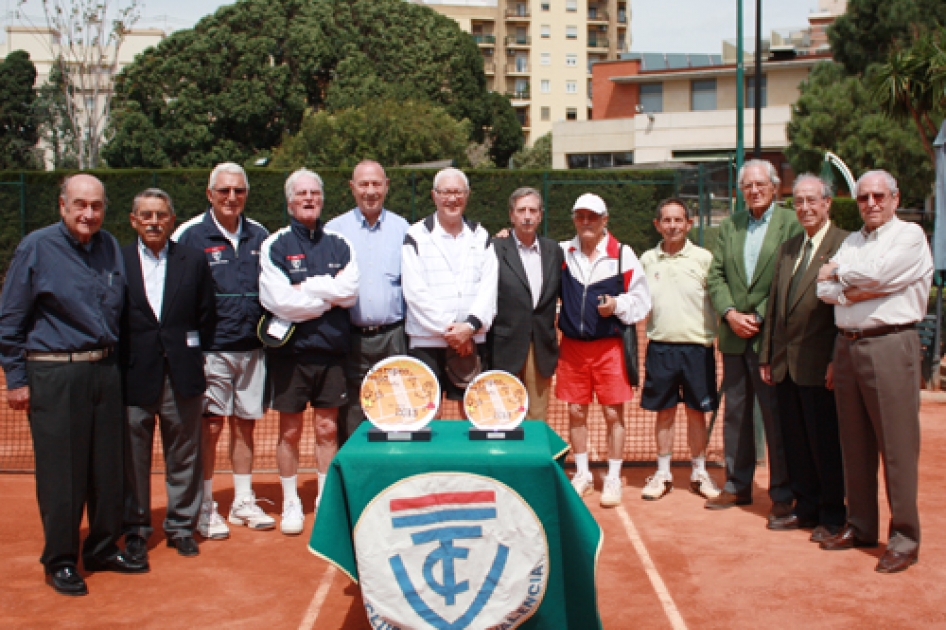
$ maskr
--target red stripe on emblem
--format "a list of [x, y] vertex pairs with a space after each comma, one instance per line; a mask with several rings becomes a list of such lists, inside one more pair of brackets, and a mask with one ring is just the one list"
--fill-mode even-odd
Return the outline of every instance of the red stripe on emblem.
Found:
[[495, 503], [495, 491], [476, 491], [474, 492], [436, 493], [418, 497], [399, 499], [392, 499], [390, 503], [390, 510], [394, 512], [440, 505], [483, 503]]
[[211, 252], [220, 251], [225, 249], [225, 246], [220, 245], [222, 246], [218, 246], [210, 247], [205, 249], [205, 252]]

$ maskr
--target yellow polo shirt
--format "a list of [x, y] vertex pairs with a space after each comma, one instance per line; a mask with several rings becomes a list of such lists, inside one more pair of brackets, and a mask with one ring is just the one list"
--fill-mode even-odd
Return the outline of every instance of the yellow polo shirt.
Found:
[[662, 248], [662, 242], [656, 247], [644, 253], [640, 260], [645, 271], [653, 305], [647, 325], [647, 337], [653, 341], [672, 343], [686, 343], [710, 346], [717, 335], [718, 319], [707, 290], [707, 275], [713, 258], [711, 252], [695, 245], [687, 240], [683, 248], [674, 255], [667, 255]]

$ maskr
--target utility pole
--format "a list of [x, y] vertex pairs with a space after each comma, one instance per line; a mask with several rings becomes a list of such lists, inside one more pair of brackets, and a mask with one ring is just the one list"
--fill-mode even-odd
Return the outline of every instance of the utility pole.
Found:
[[[737, 0], [737, 73], [736, 77], [737, 89], [737, 99], [736, 103], [737, 113], [737, 124], [736, 171], [737, 175], [742, 167], [744, 159], [744, 72], [743, 19], [743, 0]], [[736, 211], [742, 210], [743, 200], [737, 189], [734, 193], [736, 200]], [[735, 185], [738, 189], [738, 180]]]
[[762, 156], [761, 123], [761, 118], [762, 71], [762, 0], [756, 0], [756, 29], [754, 91], [754, 157], [760, 160]]

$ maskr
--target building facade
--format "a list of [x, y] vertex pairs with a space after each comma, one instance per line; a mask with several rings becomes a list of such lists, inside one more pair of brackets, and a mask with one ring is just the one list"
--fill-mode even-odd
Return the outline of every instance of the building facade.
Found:
[[594, 62], [617, 59], [619, 54], [629, 49], [630, 0], [408, 0], [424, 5], [456, 21], [461, 28], [472, 35], [482, 53], [489, 90], [503, 93], [510, 97], [524, 132], [527, 145], [551, 130], [555, 121], [587, 121], [591, 113], [591, 67]]

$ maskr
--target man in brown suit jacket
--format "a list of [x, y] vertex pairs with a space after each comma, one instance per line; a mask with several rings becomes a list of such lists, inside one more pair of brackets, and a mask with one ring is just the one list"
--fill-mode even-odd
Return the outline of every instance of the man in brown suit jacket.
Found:
[[760, 373], [764, 382], [775, 385], [791, 490], [795, 498], [794, 508], [789, 515], [769, 521], [767, 528], [778, 531], [814, 527], [811, 540], [817, 543], [838, 532], [846, 518], [843, 470], [831, 362], [837, 331], [831, 306], [819, 300], [816, 294], [818, 270], [838, 249], [848, 233], [832, 225], [829, 219], [831, 192], [829, 185], [815, 175], [803, 174], [794, 183], [793, 203], [804, 232], [784, 242], [778, 252], [763, 334], [760, 356]]

